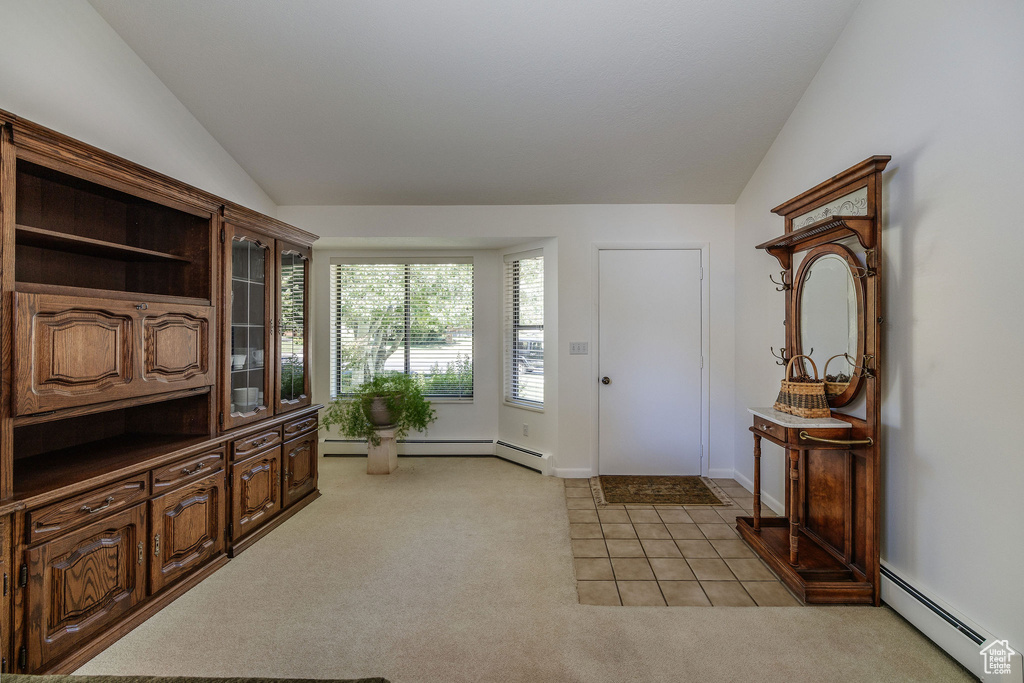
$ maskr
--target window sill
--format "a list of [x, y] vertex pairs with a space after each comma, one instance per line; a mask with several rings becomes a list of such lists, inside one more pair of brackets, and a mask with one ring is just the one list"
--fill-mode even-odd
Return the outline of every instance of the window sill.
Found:
[[516, 408], [532, 412], [541, 413], [545, 412], [543, 404], [538, 405], [534, 405], [523, 403], [511, 402], [507, 400], [503, 400], [503, 405], [507, 407]]

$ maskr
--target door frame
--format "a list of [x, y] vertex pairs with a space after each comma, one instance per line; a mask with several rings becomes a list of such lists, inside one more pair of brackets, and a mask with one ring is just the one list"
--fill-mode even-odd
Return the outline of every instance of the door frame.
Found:
[[695, 250], [700, 252], [701, 280], [701, 354], [703, 361], [701, 371], [700, 427], [701, 435], [701, 476], [707, 476], [711, 468], [710, 425], [710, 242], [656, 242], [597, 242], [592, 244], [591, 292], [592, 298], [592, 324], [591, 387], [591, 471], [595, 477], [599, 472], [600, 432], [600, 386], [599, 382], [600, 336], [600, 252], [607, 250]]

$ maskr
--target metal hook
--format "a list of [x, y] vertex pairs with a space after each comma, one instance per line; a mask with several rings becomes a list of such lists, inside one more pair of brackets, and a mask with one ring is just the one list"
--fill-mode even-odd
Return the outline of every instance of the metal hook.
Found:
[[771, 354], [778, 359], [775, 364], [785, 366], [789, 359], [786, 353], [785, 347], [781, 347], [777, 354], [774, 347], [770, 347]]
[[864, 361], [864, 365], [862, 366], [857, 365], [856, 360], [848, 355], [850, 354], [844, 354], [845, 358], [852, 368], [852, 375], [861, 378], [874, 378], [875, 376], [873, 370], [869, 369], [867, 366], [869, 362], [873, 361], [874, 356], [866, 353], [863, 357]]
[[792, 289], [791, 277], [789, 277], [789, 271], [783, 270], [781, 273], [781, 282], [775, 280], [773, 276], [769, 275], [771, 282], [776, 285], [776, 291], [784, 291]]

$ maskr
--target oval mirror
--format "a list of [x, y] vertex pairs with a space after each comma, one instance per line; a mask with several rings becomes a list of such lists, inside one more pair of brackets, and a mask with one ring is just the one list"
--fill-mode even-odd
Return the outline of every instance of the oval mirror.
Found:
[[854, 253], [844, 246], [836, 244], [827, 244], [811, 250], [800, 265], [796, 278], [795, 307], [797, 353], [809, 355], [817, 367], [820, 378], [825, 379], [829, 405], [834, 407], [846, 405], [855, 397], [861, 379], [853, 370], [863, 364], [864, 320], [862, 280], [853, 276], [861, 264]]

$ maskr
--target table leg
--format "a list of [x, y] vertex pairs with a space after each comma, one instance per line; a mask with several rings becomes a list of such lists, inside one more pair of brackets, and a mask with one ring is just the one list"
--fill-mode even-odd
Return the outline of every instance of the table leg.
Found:
[[800, 508], [799, 485], [799, 450], [790, 450], [790, 508], [789, 512], [790, 532], [790, 564], [795, 566], [799, 564], [798, 553], [799, 513]]
[[753, 515], [753, 527], [755, 532], [760, 532], [761, 528], [761, 485], [760, 481], [761, 467], [761, 437], [757, 433], [753, 434], [754, 444], [753, 454], [754, 458], [754, 492]]

